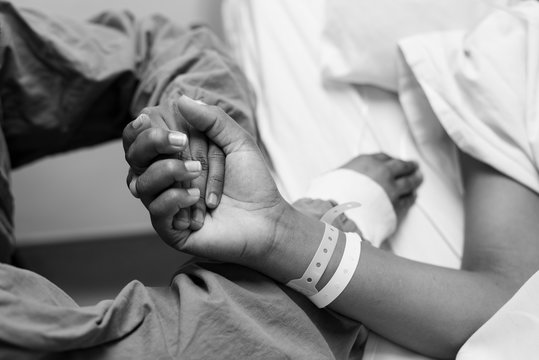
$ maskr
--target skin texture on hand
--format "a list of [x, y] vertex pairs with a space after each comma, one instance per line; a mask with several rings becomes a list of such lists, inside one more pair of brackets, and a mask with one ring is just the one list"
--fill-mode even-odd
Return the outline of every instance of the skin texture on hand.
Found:
[[[539, 197], [523, 186], [488, 167], [465, 166], [467, 199], [466, 206], [466, 227], [463, 269], [449, 269], [405, 259], [363, 243], [359, 263], [349, 284], [330, 307], [340, 314], [362, 322], [372, 330], [390, 340], [421, 353], [439, 358], [454, 358], [459, 346], [509, 298], [529, 275], [538, 270], [539, 248], [536, 235], [539, 231], [536, 215], [539, 211]], [[206, 214], [204, 226], [200, 230], [179, 229], [174, 226], [174, 217], [180, 208], [188, 208], [198, 201], [198, 191], [185, 187], [172, 187], [173, 183], [197, 177], [196, 172], [189, 169], [188, 163], [179, 159], [167, 159], [166, 166], [157, 160], [139, 176], [145, 180], [137, 188], [151, 215], [153, 225], [163, 240], [176, 249], [218, 260], [246, 265], [284, 283], [301, 275], [315, 252], [323, 233], [324, 225], [319, 221], [303, 214], [286, 203], [279, 194], [262, 157], [252, 138], [219, 108], [201, 105], [183, 96], [178, 102], [178, 110], [189, 123], [223, 149], [226, 161], [223, 198], [219, 207]], [[156, 151], [166, 153], [175, 141], [170, 141], [164, 148], [157, 147]], [[332, 265], [330, 260], [329, 274], [335, 271], [337, 261]], [[141, 136], [140, 145], [152, 138]], [[133, 160], [142, 154], [134, 151]], [[506, 211], [500, 211], [500, 204], [504, 205]]]
[[179, 187], [196, 188], [200, 194], [200, 199], [189, 208], [185, 208], [175, 216], [175, 222], [182, 227], [188, 226], [195, 231], [202, 227], [207, 209], [215, 209], [221, 200], [224, 175], [224, 155], [222, 150], [189, 124], [170, 102], [154, 107], [145, 108], [139, 117], [125, 128], [123, 136], [123, 142], [126, 158], [130, 166], [127, 182], [129, 188], [133, 195], [138, 196], [138, 178], [154, 161], [166, 158], [198, 162], [200, 165], [190, 164], [201, 168], [198, 177], [183, 180]]
[[[251, 136], [238, 125], [221, 109], [215, 106], [203, 105], [183, 96], [174, 104], [176, 112], [198, 131], [206, 136], [222, 150], [225, 156], [225, 170], [223, 194], [218, 207], [205, 214], [204, 226], [198, 230], [178, 223], [175, 218], [176, 214], [192, 206], [196, 201], [196, 191], [187, 186], [171, 186], [176, 183], [196, 179], [196, 173], [189, 172], [188, 163], [178, 158], [167, 159], [167, 164], [160, 164], [161, 160], [146, 168], [137, 181], [137, 189], [143, 203], [149, 210], [154, 228], [165, 242], [176, 249], [200, 256], [243, 264], [251, 259], [264, 258], [263, 254], [270, 252], [275, 238], [275, 223], [290, 206], [283, 200], [274, 183], [259, 150]], [[146, 136], [144, 131], [137, 133], [131, 142], [127, 141], [126, 154], [131, 164], [139, 164], [146, 155], [136, 148], [150, 148], [161, 154], [168, 154], [174, 145], [170, 140], [170, 133], [152, 137]], [[157, 138], [164, 141], [159, 145], [153, 140]], [[133, 123], [127, 126], [133, 128]]]

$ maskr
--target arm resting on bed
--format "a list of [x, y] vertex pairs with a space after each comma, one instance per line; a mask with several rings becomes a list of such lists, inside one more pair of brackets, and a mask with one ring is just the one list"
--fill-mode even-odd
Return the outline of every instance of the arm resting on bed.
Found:
[[485, 165], [465, 156], [462, 162], [465, 176], [466, 202], [466, 221], [464, 258], [461, 270], [453, 270], [410, 261], [377, 249], [364, 242], [360, 262], [353, 279], [348, 288], [330, 307], [334, 310], [361, 321], [375, 332], [413, 350], [436, 357], [453, 358], [464, 342], [507, 301], [529, 277], [539, 269], [539, 242], [537, 238], [539, 227], [536, 216], [539, 211], [539, 197], [534, 192]]

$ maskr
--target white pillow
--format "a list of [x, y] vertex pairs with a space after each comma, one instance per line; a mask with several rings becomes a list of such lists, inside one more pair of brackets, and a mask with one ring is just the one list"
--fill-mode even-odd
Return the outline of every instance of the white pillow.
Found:
[[350, 83], [375, 85], [393, 91], [397, 91], [397, 43], [400, 39], [420, 33], [468, 28], [486, 14], [492, 6], [507, 5], [515, 0], [344, 0], [325, 0], [325, 17], [322, 39], [322, 71], [325, 79], [340, 81]]

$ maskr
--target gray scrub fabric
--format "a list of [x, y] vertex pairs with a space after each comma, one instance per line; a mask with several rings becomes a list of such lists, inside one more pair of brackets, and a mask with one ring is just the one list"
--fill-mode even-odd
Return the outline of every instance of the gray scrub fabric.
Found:
[[199, 262], [182, 268], [167, 288], [149, 288], [136, 281], [129, 283], [115, 299], [101, 301], [96, 306], [79, 307], [62, 291], [39, 275], [7, 265], [0, 265], [0, 318], [2, 322], [0, 329], [0, 359], [38, 359], [42, 358], [65, 359], [312, 359], [350, 359], [358, 349], [355, 344], [360, 328], [358, 323], [325, 310], [319, 310], [304, 297], [275, 283], [261, 274], [236, 265]]
[[[217, 39], [205, 28], [185, 30], [160, 17], [137, 20], [127, 13], [105, 13], [85, 23], [51, 17], [35, 11], [15, 9], [10, 3], [0, 2], [0, 97], [1, 101], [0, 162], [0, 260], [7, 262], [14, 248], [13, 225], [13, 201], [10, 190], [9, 170], [48, 155], [95, 144], [119, 137], [124, 126], [144, 107], [156, 105], [181, 93], [220, 106], [256, 137], [254, 118], [254, 98], [244, 77]], [[357, 340], [361, 328], [358, 323], [325, 310], [319, 310], [305, 298], [258, 273], [239, 266], [199, 261], [188, 265], [175, 274], [167, 288], [149, 288], [136, 281], [129, 283], [114, 299], [104, 300], [93, 306], [80, 307], [63, 291], [40, 275], [0, 262], [0, 359], [349, 359], [360, 353]]]

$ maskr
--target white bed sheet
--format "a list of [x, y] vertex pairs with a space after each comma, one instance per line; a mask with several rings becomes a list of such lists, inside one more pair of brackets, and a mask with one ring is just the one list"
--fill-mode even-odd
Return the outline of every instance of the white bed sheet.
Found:
[[[400, 45], [404, 60], [401, 75], [406, 85], [400, 89], [401, 94], [405, 92], [408, 102], [428, 103], [439, 119], [436, 126], [445, 129], [459, 148], [537, 193], [539, 192], [539, 106], [537, 100], [539, 96], [539, 3], [535, 1], [523, 1], [515, 6], [495, 9], [486, 17], [467, 32], [452, 32], [420, 35], [404, 40]], [[457, 359], [530, 359], [538, 357], [539, 345], [539, 273], [537, 273], [489, 320], [473, 334], [458, 353]], [[500, 204], [501, 211], [511, 205]], [[417, 128], [424, 128], [419, 122]]]
[[[226, 34], [239, 61], [253, 85], [258, 97], [258, 120], [262, 139], [272, 160], [274, 171], [282, 192], [291, 201], [305, 195], [312, 180], [323, 173], [336, 168], [361, 153], [384, 152], [397, 157], [417, 160], [420, 164], [425, 180], [418, 194], [418, 200], [389, 242], [392, 251], [401, 256], [428, 263], [455, 268], [460, 266], [463, 238], [463, 211], [459, 177], [452, 144], [443, 132], [427, 138], [415, 135], [421, 142], [418, 147], [408, 128], [407, 121], [419, 121], [434, 114], [425, 112], [421, 104], [408, 104], [406, 117], [396, 95], [373, 87], [354, 87], [349, 85], [324, 83], [322, 79], [319, 46], [323, 20], [323, 0], [226, 0], [223, 9]], [[371, 335], [364, 359], [416, 359], [425, 358]]]

